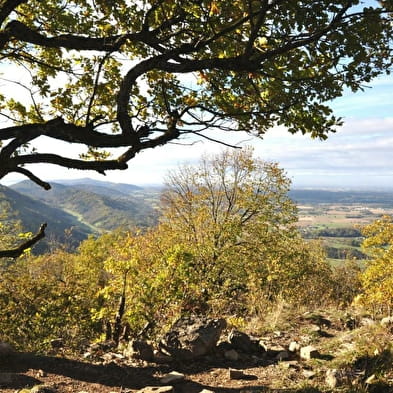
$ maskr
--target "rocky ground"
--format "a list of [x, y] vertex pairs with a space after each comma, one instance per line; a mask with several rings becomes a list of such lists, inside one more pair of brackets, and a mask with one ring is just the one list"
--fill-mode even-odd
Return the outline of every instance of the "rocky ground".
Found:
[[[285, 331], [274, 331], [257, 338], [240, 333], [236, 335], [229, 328], [220, 330], [220, 342], [216, 342], [213, 348], [206, 348], [207, 353], [194, 358], [188, 355], [165, 357], [156, 355], [148, 361], [137, 359], [128, 352], [99, 345], [91, 346], [79, 357], [67, 357], [61, 349], [49, 356], [20, 353], [11, 353], [0, 355], [0, 392], [5, 393], [83, 393], [167, 392], [184, 393], [247, 393], [251, 392], [280, 393], [362, 392], [393, 392], [392, 323], [384, 324], [367, 318], [345, 321], [332, 319], [320, 314], [307, 314], [299, 317], [294, 325]], [[149, 355], [139, 353], [139, 357], [149, 358]], [[200, 345], [196, 351], [201, 351]]]

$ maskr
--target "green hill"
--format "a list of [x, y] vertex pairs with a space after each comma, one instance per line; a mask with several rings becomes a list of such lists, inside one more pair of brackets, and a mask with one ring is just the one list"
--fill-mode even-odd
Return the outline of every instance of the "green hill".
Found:
[[115, 183], [94, 181], [90, 179], [81, 179], [73, 184], [69, 181], [65, 184], [51, 183], [53, 189], [46, 191], [29, 181], [23, 181], [12, 186], [13, 189], [30, 197], [67, 212], [78, 218], [80, 222], [90, 227], [92, 231], [100, 232], [114, 229], [118, 227], [128, 227], [132, 226], [147, 227], [157, 222], [157, 208], [159, 197], [159, 192], [145, 191], [139, 187], [131, 185], [119, 185]]
[[[22, 194], [10, 188], [0, 185], [0, 205], [2, 210], [9, 206], [12, 219], [20, 220], [24, 231], [36, 232], [43, 222], [47, 222], [48, 226], [46, 239], [36, 246], [36, 250], [39, 252], [47, 248], [51, 242], [58, 242], [62, 243], [66, 242], [72, 247], [77, 245], [80, 241], [84, 239], [90, 234], [94, 232], [90, 227], [80, 222], [74, 215], [70, 214], [63, 210], [38, 200]], [[71, 237], [64, 233], [71, 229]]]

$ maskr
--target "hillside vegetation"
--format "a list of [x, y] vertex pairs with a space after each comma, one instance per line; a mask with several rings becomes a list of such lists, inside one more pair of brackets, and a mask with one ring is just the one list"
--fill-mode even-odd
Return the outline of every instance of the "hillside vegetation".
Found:
[[[89, 343], [106, 341], [119, 350], [131, 339], [147, 339], [156, 346], [174, 322], [185, 316], [199, 315], [226, 320], [229, 327], [259, 335], [275, 335], [278, 328], [290, 331], [290, 337], [301, 342], [317, 344], [330, 354], [335, 341], [318, 339], [336, 337], [336, 345], [343, 346], [349, 336], [339, 333], [340, 329], [360, 328], [360, 321], [366, 317], [373, 321], [390, 313], [393, 302], [391, 274], [392, 218], [385, 215], [354, 234], [362, 236], [361, 250], [370, 257], [362, 271], [355, 259], [347, 259], [335, 266], [328, 261], [321, 241], [303, 238], [299, 226], [296, 204], [288, 197], [290, 182], [278, 165], [253, 158], [251, 149], [240, 151], [228, 151], [216, 156], [202, 158], [198, 166], [183, 166], [170, 174], [161, 198], [160, 215], [157, 225], [146, 228], [122, 228], [86, 238], [75, 251], [62, 246], [36, 257], [27, 253], [16, 260], [5, 261], [1, 268], [0, 297], [2, 338], [20, 350], [52, 354], [55, 343], [61, 342], [63, 353], [79, 358]], [[335, 353], [319, 361], [336, 359], [329, 367], [340, 367], [346, 370], [361, 367], [362, 357], [372, 355], [374, 349], [383, 354], [365, 374], [388, 386], [392, 369], [387, 364], [393, 358], [388, 329], [374, 327], [370, 331], [365, 325], [359, 333], [376, 341], [371, 348], [363, 348], [361, 340], [350, 339], [356, 351], [344, 358]], [[93, 184], [94, 193], [86, 190], [87, 185], [56, 185], [48, 198], [60, 205], [71, 207], [73, 198], [92, 195], [97, 203], [111, 202], [111, 209], [121, 211], [126, 192], [111, 199], [105, 185]], [[0, 225], [0, 244], [6, 245], [10, 238], [9, 234], [21, 230], [10, 217]], [[305, 337], [301, 321], [309, 314], [315, 315], [314, 330]], [[88, 217], [88, 201], [78, 208], [78, 214]], [[363, 392], [365, 377], [355, 389], [347, 392]], [[307, 367], [327, 369], [316, 360]], [[139, 200], [132, 192], [144, 193], [142, 189], [132, 189], [131, 200]], [[276, 388], [281, 388], [280, 379], [269, 382]], [[23, 183], [15, 186], [25, 192], [30, 189]], [[335, 327], [323, 317], [327, 311]], [[9, 190], [15, 199], [25, 196]], [[298, 393], [308, 391], [295, 384]], [[321, 331], [322, 324], [328, 324], [329, 330]], [[260, 369], [261, 378], [268, 370]], [[343, 235], [341, 228], [337, 233]]]
[[[59, 180], [53, 183], [52, 191], [44, 191], [33, 183], [26, 181], [15, 184], [10, 188], [1, 186], [0, 200], [7, 204], [13, 216], [21, 221], [24, 230], [34, 232], [44, 220], [49, 223], [50, 242], [59, 244], [68, 242], [73, 249], [90, 234], [95, 235], [121, 227], [127, 228], [135, 226], [145, 228], [155, 225], [160, 214], [160, 197], [163, 187], [139, 187], [134, 185], [99, 181], [85, 178], [73, 180]], [[393, 194], [385, 192], [340, 191], [308, 190], [294, 189], [287, 193], [296, 204], [298, 209], [299, 225], [303, 238], [323, 240], [328, 257], [332, 259], [344, 259], [352, 257], [361, 260], [368, 258], [360, 249], [361, 237], [360, 228], [386, 214], [393, 214]], [[34, 248], [34, 253], [41, 252], [47, 247], [42, 243]]]
[[98, 182], [86, 181], [82, 180], [75, 183], [65, 184], [53, 183], [51, 191], [43, 191], [40, 187], [29, 181], [25, 181], [12, 186], [13, 189], [30, 197], [44, 202], [59, 209], [63, 209], [79, 217], [81, 221], [86, 223], [94, 228], [96, 232], [101, 232], [105, 230], [112, 230], [122, 226], [129, 227], [133, 225], [143, 227], [154, 225], [156, 221], [157, 215], [152, 204], [145, 203], [145, 196], [151, 194], [155, 195], [154, 191], [148, 190], [146, 193], [142, 188], [131, 185], [124, 185], [107, 182]]
[[62, 244], [74, 249], [90, 235], [97, 235], [120, 227], [127, 228], [136, 227], [145, 228], [156, 224], [158, 215], [159, 197], [162, 189], [151, 187], [145, 189], [137, 186], [81, 179], [75, 181], [60, 183], [54, 183], [52, 189], [48, 191], [44, 191], [32, 182], [26, 181], [15, 184], [11, 187], [0, 186], [0, 202], [3, 212], [7, 211], [11, 219], [20, 221], [22, 230], [26, 232], [35, 232], [44, 221], [48, 224], [48, 237], [34, 247], [34, 253], [42, 253], [50, 247], [57, 247]]

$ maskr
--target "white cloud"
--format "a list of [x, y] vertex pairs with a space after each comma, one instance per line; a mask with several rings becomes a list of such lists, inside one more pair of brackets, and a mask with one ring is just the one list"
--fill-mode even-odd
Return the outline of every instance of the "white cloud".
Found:
[[[293, 180], [295, 185], [359, 187], [376, 186], [387, 187], [393, 184], [393, 119], [392, 115], [393, 89], [393, 77], [383, 75], [372, 83], [373, 88], [356, 94], [346, 92], [343, 97], [331, 103], [337, 114], [345, 117], [345, 124], [325, 141], [313, 140], [307, 136], [290, 134], [282, 127], [273, 129], [265, 135], [263, 140], [251, 139], [244, 134], [220, 133], [217, 139], [233, 144], [243, 141], [243, 145], [247, 144], [255, 146], [255, 154], [263, 159], [279, 162]], [[161, 183], [167, 171], [173, 169], [180, 163], [187, 162], [192, 163], [197, 161], [204, 152], [212, 153], [221, 151], [224, 147], [218, 144], [202, 141], [189, 146], [171, 144], [142, 152], [130, 161], [128, 171], [108, 171], [106, 178], [96, 173], [65, 169], [50, 165], [39, 165], [31, 166], [32, 171], [45, 180], [64, 178], [78, 178], [87, 176], [112, 181], [138, 184]], [[65, 151], [76, 157], [79, 150], [58, 141], [41, 139], [40, 148], [48, 152]], [[12, 174], [1, 180], [4, 185], [24, 178]], [[2, 67], [0, 70], [7, 74], [9, 70]], [[17, 96], [26, 93], [18, 89]]]

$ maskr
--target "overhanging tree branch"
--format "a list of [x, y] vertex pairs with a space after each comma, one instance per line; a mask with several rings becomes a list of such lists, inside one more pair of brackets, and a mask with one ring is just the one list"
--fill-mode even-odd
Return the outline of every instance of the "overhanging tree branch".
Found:
[[27, 241], [23, 243], [18, 247], [14, 249], [4, 250], [0, 250], [0, 258], [17, 258], [22, 255], [25, 251], [26, 250], [30, 248], [34, 245], [40, 240], [45, 237], [45, 230], [47, 226], [46, 222], [40, 226], [39, 230], [32, 238]]
[[[341, 124], [328, 105], [347, 88], [357, 91], [362, 84], [388, 70], [392, 64], [393, 29], [390, 2], [382, 2], [376, 7], [355, 8], [357, 1], [310, 1], [306, 10], [304, 4], [282, 0], [238, 1], [215, 0], [213, 8], [208, 2], [157, 0], [144, 2], [119, 0], [116, 8], [82, 3], [76, 14], [74, 2], [57, 3], [46, 0], [5, 0], [0, 3], [0, 61], [12, 67], [17, 84], [0, 96], [1, 116], [8, 121], [0, 131], [0, 179], [11, 172], [19, 173], [48, 190], [49, 184], [27, 169], [30, 164], [45, 163], [83, 170], [92, 170], [104, 174], [106, 170], [127, 169], [129, 161], [142, 151], [169, 143], [191, 133], [215, 141], [215, 131], [242, 130], [254, 135], [262, 135], [275, 125], [283, 125], [292, 133], [299, 132], [323, 139]], [[77, 159], [63, 151], [30, 150], [30, 145], [41, 136], [88, 147], [90, 155]], [[22, 82], [29, 92], [28, 97], [20, 98], [16, 91], [27, 74], [28, 82]], [[117, 159], [104, 159], [101, 149], [118, 149]]]

